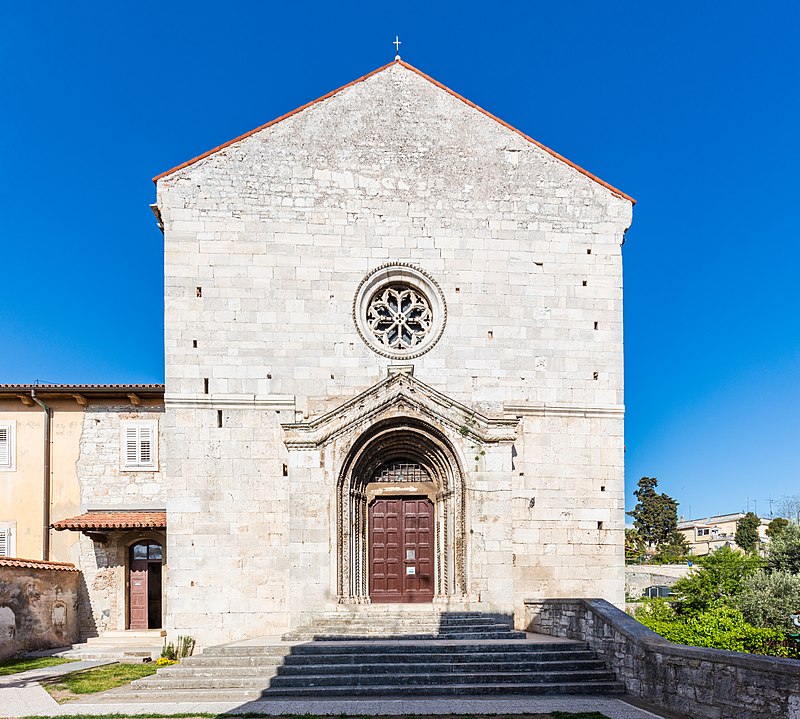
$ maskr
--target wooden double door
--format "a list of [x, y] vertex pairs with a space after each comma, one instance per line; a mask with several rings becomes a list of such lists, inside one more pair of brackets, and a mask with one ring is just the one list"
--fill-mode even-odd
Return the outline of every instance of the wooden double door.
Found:
[[373, 501], [369, 508], [369, 553], [370, 557], [369, 574], [370, 597], [372, 602], [431, 602], [434, 595], [434, 507], [430, 499], [416, 497], [401, 497], [397, 498], [380, 498]]

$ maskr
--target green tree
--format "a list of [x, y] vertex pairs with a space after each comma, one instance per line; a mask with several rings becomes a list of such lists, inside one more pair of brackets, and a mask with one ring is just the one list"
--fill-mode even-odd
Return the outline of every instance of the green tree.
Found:
[[672, 590], [679, 598], [678, 608], [681, 613], [693, 614], [723, 605], [731, 605], [742, 589], [742, 582], [762, 566], [762, 562], [756, 554], [743, 554], [725, 545], [712, 554], [698, 558], [697, 562], [699, 566], [688, 575], [680, 579], [673, 585]]
[[793, 630], [790, 615], [800, 611], [800, 575], [780, 570], [769, 573], [762, 569], [744, 579], [741, 592], [736, 601], [736, 605], [749, 623], [759, 627], [767, 627], [786, 630]]
[[629, 562], [635, 562], [640, 560], [645, 554], [645, 546], [643, 540], [636, 529], [625, 528], [625, 559]]
[[677, 502], [667, 495], [656, 491], [657, 478], [643, 477], [638, 481], [638, 488], [634, 493], [637, 499], [637, 503], [634, 509], [626, 514], [634, 518], [634, 526], [648, 547], [652, 547], [668, 543], [677, 529]]
[[793, 574], [800, 574], [800, 525], [790, 524], [779, 534], [772, 539], [768, 547], [767, 568], [771, 571], [784, 571]]
[[683, 534], [677, 530], [670, 535], [667, 541], [660, 544], [654, 558], [657, 562], [666, 563], [664, 564], [683, 562], [689, 552], [689, 546], [688, 542]]
[[759, 528], [761, 524], [760, 518], [754, 512], [748, 512], [746, 515], [737, 521], [735, 537], [735, 541], [737, 545], [747, 552], [753, 552], [758, 549], [759, 541]]
[[777, 536], [789, 525], [789, 521], [782, 517], [775, 517], [769, 524], [765, 532], [768, 537], [772, 539]]

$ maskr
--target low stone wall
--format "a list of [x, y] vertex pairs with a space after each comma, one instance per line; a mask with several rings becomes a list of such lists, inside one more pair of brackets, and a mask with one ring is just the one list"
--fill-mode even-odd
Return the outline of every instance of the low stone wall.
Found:
[[78, 640], [78, 592], [80, 573], [72, 564], [44, 562], [7, 558], [1, 558], [0, 563], [0, 659], [13, 656], [28, 651], [67, 646]]
[[672, 586], [676, 581], [690, 572], [692, 568], [685, 564], [659, 565], [628, 565], [625, 569], [625, 597], [640, 598], [647, 587], [655, 585]]
[[604, 600], [595, 599], [526, 600], [526, 619], [528, 631], [585, 641], [607, 662], [625, 684], [628, 693], [667, 710], [697, 719], [800, 719], [800, 661], [674, 644], [661, 637]]

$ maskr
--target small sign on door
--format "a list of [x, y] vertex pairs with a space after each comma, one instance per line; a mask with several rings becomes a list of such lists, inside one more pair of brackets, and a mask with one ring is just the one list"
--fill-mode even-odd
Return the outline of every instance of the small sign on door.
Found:
[[409, 575], [415, 575], [416, 573], [416, 567], [412, 566], [408, 566], [407, 568], [406, 566], [406, 574]]
[[415, 560], [415, 553], [416, 555], [415, 549], [407, 549], [406, 552], [406, 560]]

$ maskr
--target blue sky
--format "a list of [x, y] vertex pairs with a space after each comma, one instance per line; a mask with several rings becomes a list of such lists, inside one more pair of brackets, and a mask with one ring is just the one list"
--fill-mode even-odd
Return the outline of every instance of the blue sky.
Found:
[[627, 476], [629, 494], [642, 474], [654, 475], [687, 516], [753, 508], [768, 515], [770, 498], [800, 493], [800, 306], [797, 262], [800, 81], [796, 29], [800, 24], [800, 4], [794, 2], [728, 3], [667, 2], [217, 3], [189, 2], [84, 3], [6, 3], [0, 25], [0, 131], [5, 142], [0, 167], [0, 203], [3, 209], [0, 296], [0, 382], [163, 382], [161, 238], [148, 206], [155, 198], [150, 177], [391, 61], [395, 34], [400, 34], [402, 58], [639, 200], [624, 250], [626, 332]]

